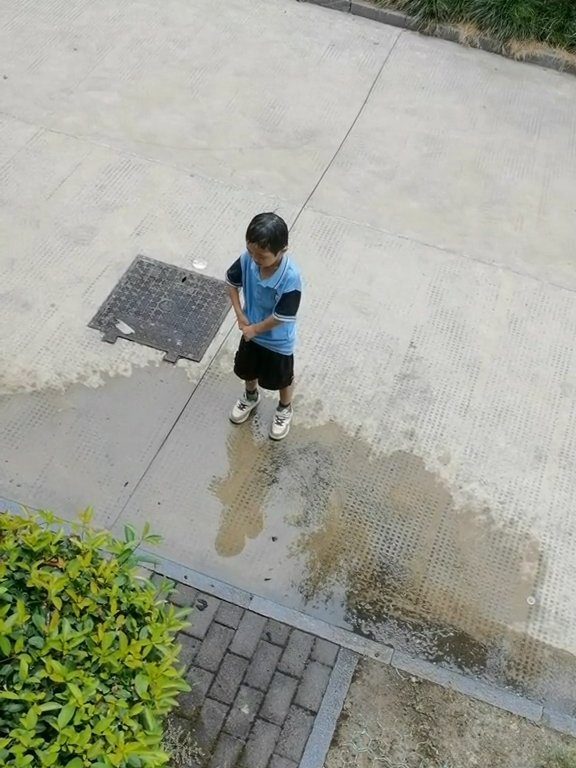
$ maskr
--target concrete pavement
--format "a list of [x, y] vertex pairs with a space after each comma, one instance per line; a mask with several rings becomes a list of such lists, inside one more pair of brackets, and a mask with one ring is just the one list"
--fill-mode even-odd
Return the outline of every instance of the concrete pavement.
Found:
[[[572, 256], [576, 159], [576, 79], [290, 0], [147, 0], [0, 2], [0, 496], [23, 504], [53, 507], [67, 516], [92, 503], [101, 522], [121, 530], [123, 523], [148, 521], [165, 536], [164, 556], [285, 606], [393, 645], [397, 650], [520, 692], [569, 716], [575, 715], [574, 522], [576, 268]], [[276, 208], [293, 226], [293, 248], [306, 278], [298, 366], [297, 422], [288, 442], [270, 446], [265, 434], [274, 403], [267, 399], [253, 423], [233, 430], [226, 413], [239, 388], [229, 372], [237, 337], [229, 318], [200, 364], [165, 365], [160, 353], [126, 342], [106, 346], [86, 324], [137, 253], [189, 268], [196, 257], [207, 261], [207, 273], [219, 277], [241, 248], [246, 224], [254, 212]]]

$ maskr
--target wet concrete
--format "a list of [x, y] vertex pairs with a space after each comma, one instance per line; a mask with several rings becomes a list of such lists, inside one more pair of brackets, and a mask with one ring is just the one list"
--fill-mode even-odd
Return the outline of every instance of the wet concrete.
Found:
[[334, 423], [318, 428], [294, 430], [290, 441], [276, 447], [248, 425], [231, 431], [227, 445], [229, 471], [210, 486], [223, 506], [214, 546], [220, 557], [240, 555], [249, 540], [261, 535], [265, 528], [270, 495], [280, 493], [297, 504], [286, 522], [298, 532], [287, 556], [297, 561], [297, 577], [292, 584], [309, 608], [341, 600], [345, 622], [359, 633], [452, 669], [471, 674], [538, 699], [554, 696], [569, 708], [575, 704], [570, 688], [574, 679], [573, 658], [530, 637], [530, 623], [539, 609], [536, 598], [546, 565], [538, 540], [518, 522], [499, 522], [487, 507], [458, 507], [447, 485], [426, 467], [422, 458], [405, 450], [378, 456], [364, 440], [352, 437]]

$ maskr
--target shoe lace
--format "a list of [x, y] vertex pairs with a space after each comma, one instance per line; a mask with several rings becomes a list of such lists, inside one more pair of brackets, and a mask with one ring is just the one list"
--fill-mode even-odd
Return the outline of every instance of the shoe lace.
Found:
[[280, 411], [277, 410], [275, 416], [275, 422], [277, 426], [281, 427], [285, 425], [286, 421], [288, 421], [290, 417], [291, 413], [289, 409], [284, 410]]

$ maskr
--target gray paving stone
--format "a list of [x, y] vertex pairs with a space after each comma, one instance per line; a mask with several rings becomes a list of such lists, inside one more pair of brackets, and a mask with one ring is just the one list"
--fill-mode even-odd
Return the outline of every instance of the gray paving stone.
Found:
[[258, 646], [251, 660], [245, 680], [246, 684], [252, 687], [265, 691], [268, 687], [273, 677], [274, 673], [283, 649], [266, 641], [261, 641]]
[[203, 640], [220, 606], [220, 602], [218, 599], [202, 593], [199, 593], [196, 598], [190, 618], [190, 626], [184, 629], [185, 633], [202, 640]]
[[197, 638], [194, 638], [184, 633], [180, 633], [177, 638], [177, 641], [181, 648], [178, 659], [178, 664], [187, 671], [191, 665], [195, 658], [201, 643]]
[[317, 714], [319, 709], [330, 678], [331, 668], [314, 661], [310, 661], [304, 671], [295, 699], [296, 704]]
[[215, 680], [210, 690], [209, 695], [214, 698], [227, 704], [232, 704], [235, 698], [245, 673], [249, 662], [245, 659], [230, 653], [228, 653], [225, 657]]
[[280, 671], [295, 677], [300, 677], [304, 670], [314, 643], [314, 637], [299, 630], [294, 630], [291, 634], [288, 643], [278, 666]]
[[298, 768], [298, 764], [291, 760], [285, 758], [278, 755], [273, 755], [268, 768]]
[[314, 723], [314, 715], [306, 711], [295, 706], [292, 706], [283, 728], [275, 751], [281, 756], [298, 762], [302, 755]]
[[279, 736], [281, 731], [279, 727], [259, 719], [255, 723], [241, 758], [240, 765], [243, 768], [267, 768], [270, 758], [274, 751]]
[[213, 621], [204, 639], [197, 655], [195, 665], [213, 672], [217, 671], [234, 635], [234, 630], [217, 623]]
[[285, 645], [288, 639], [291, 629], [292, 628], [273, 619], [269, 619], [265, 627], [264, 634], [265, 639], [272, 643], [283, 646]]
[[192, 607], [196, 599], [198, 592], [196, 589], [187, 585], [178, 582], [174, 584], [175, 591], [170, 596], [170, 602], [178, 606], [185, 607]]
[[234, 629], [237, 629], [240, 623], [244, 610], [243, 608], [223, 601], [216, 615], [215, 620], [221, 624]]
[[272, 722], [280, 726], [283, 724], [287, 716], [298, 685], [298, 680], [279, 672], [276, 672], [268, 690], [260, 714], [261, 717]]
[[260, 707], [264, 694], [261, 692], [246, 686], [241, 686], [230, 712], [224, 727], [226, 732], [241, 739], [246, 739]]
[[197, 708], [202, 704], [207, 693], [213, 681], [214, 677], [213, 673], [192, 666], [186, 675], [186, 679], [192, 689], [190, 692], [183, 693], [178, 697], [179, 709], [180, 714], [190, 717], [194, 715]]
[[321, 638], [317, 638], [313, 647], [311, 657], [312, 659], [328, 666], [333, 667], [335, 663], [339, 649], [337, 645]]
[[204, 752], [210, 753], [221, 731], [229, 709], [227, 705], [209, 698], [207, 698], [203, 704], [196, 725], [195, 733], [197, 742], [199, 746]]
[[245, 612], [242, 618], [230, 648], [231, 653], [248, 658], [252, 656], [257, 646], [266, 623], [266, 619], [259, 615], [249, 612]]
[[209, 768], [233, 768], [236, 764], [245, 743], [228, 734], [222, 732], [212, 758], [209, 764]]

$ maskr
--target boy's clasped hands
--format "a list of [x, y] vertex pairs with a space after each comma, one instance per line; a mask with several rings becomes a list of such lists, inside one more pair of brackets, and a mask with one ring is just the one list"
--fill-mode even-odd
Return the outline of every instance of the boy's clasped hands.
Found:
[[249, 341], [254, 338], [257, 334], [257, 330], [255, 326], [250, 324], [249, 320], [243, 312], [237, 314], [237, 319], [238, 327], [241, 331], [246, 341]]

